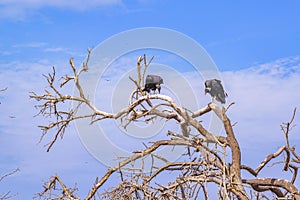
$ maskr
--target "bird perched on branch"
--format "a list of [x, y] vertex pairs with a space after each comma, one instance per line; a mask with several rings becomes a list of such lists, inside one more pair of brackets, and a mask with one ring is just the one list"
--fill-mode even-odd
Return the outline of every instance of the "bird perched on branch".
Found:
[[216, 100], [222, 103], [223, 104], [227, 103], [226, 102], [225, 98], [228, 96], [226, 92], [224, 90], [220, 80], [216, 79], [212, 79], [210, 80], [206, 80], [205, 83], [205, 94], [209, 93], [212, 96], [213, 100]]
[[147, 75], [146, 80], [145, 86], [142, 91], [146, 91], [146, 92], [150, 93], [151, 89], [152, 90], [155, 92], [156, 88], [160, 94], [161, 87], [160, 84], [163, 84], [163, 80], [160, 76], [156, 75]]

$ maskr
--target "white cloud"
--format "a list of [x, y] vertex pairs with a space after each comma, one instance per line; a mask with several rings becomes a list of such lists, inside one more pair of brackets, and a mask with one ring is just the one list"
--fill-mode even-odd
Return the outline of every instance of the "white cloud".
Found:
[[[64, 139], [55, 145], [51, 153], [44, 153], [42, 145], [36, 146], [41, 131], [35, 126], [47, 123], [49, 119], [31, 118], [37, 112], [32, 108], [36, 102], [27, 99], [30, 91], [43, 92], [47, 83], [41, 75], [51, 72], [50, 66], [56, 66], [57, 73], [63, 75], [67, 73], [68, 60], [64, 63], [52, 63], [44, 59], [35, 63], [27, 63], [13, 62], [0, 65], [1, 88], [8, 86], [8, 90], [1, 94], [0, 137], [4, 138], [0, 146], [0, 159], [9, 157], [10, 163], [5, 164], [7, 171], [19, 166], [21, 171], [15, 179], [14, 186], [19, 192], [23, 186], [18, 180], [24, 180], [27, 176], [36, 177], [31, 180], [37, 185], [41, 185], [41, 179], [46, 179], [55, 173], [67, 175], [71, 172], [77, 176], [65, 178], [71, 183], [79, 182], [79, 184], [92, 183], [93, 177], [100, 176], [98, 166], [103, 167], [90, 156], [82, 146], [73, 128], [69, 129]], [[284, 144], [284, 138], [279, 127], [280, 123], [289, 120], [294, 106], [300, 108], [300, 91], [300, 57], [282, 59], [238, 71], [229, 71], [221, 73], [226, 91], [229, 95], [228, 102], [233, 101], [237, 103], [227, 112], [233, 122], [238, 122], [234, 129], [243, 151], [243, 159], [248, 159], [252, 157], [259, 161], [268, 153], [272, 153], [277, 147]], [[111, 97], [112, 90], [121, 78], [130, 82], [126, 75], [129, 70], [135, 68], [136, 59], [120, 59], [115, 68], [105, 71], [108, 79], [102, 82], [103, 95], [96, 100], [103, 101], [98, 105], [105, 106], [111, 106], [110, 102], [104, 102], [107, 97]], [[193, 88], [196, 96], [200, 99], [199, 104], [205, 106], [211, 98], [204, 96], [203, 80], [199, 79], [198, 75], [182, 72], [185, 78], [181, 84], [186, 80]], [[169, 87], [176, 91], [178, 87], [171, 85], [173, 73], [163, 75], [166, 80], [161, 92], [166, 93]], [[292, 144], [299, 144], [299, 129], [297, 126], [291, 134]], [[90, 171], [89, 181], [80, 181], [86, 179], [86, 171]], [[38, 192], [40, 188], [31, 188], [26, 189], [32, 192]], [[299, 120], [300, 112], [298, 112], [295, 120], [296, 124]], [[206, 123], [208, 118], [198, 118]], [[9, 118], [10, 114], [17, 117], [13, 119]], [[85, 166], [86, 161], [93, 164]], [[152, 69], [156, 73], [154, 65]], [[168, 73], [165, 69], [162, 73]], [[182, 94], [186, 90], [181, 90]]]
[[286, 108], [290, 106], [295, 106], [299, 105], [300, 94], [297, 90], [300, 86], [300, 58], [298, 57], [288, 59], [283, 59], [277, 60], [271, 63], [265, 64], [234, 72], [230, 71], [222, 73], [227, 91], [229, 95], [229, 100], [236, 102], [240, 113], [245, 117], [256, 116], [260, 113], [264, 113], [272, 117], [278, 117], [270, 114], [277, 112], [278, 114], [283, 113]]

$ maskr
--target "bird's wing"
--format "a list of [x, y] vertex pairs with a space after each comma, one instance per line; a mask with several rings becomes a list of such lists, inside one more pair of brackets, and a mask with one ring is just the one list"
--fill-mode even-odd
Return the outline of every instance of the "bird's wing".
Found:
[[221, 83], [221, 81], [214, 79], [217, 81], [212, 81], [212, 83], [211, 88], [217, 92], [217, 93], [221, 93], [224, 94], [225, 93], [223, 87]]
[[146, 84], [162, 84], [163, 82], [163, 80], [160, 76], [156, 75], [147, 75], [146, 80]]
[[224, 94], [220, 93], [218, 93], [216, 97], [216, 101], [217, 100], [222, 103], [225, 104], [226, 103], [225, 96]]
[[150, 84], [154, 82], [153, 80], [153, 76], [151, 75], [147, 75], [146, 80], [146, 84]]
[[163, 84], [164, 83], [162, 78], [159, 76], [159, 84]]
[[224, 90], [223, 85], [222, 87], [221, 81], [214, 79], [216, 80], [212, 82], [212, 88], [213, 92], [215, 95], [218, 101], [222, 102], [220, 103], [225, 103], [226, 101], [225, 99], [227, 95]]

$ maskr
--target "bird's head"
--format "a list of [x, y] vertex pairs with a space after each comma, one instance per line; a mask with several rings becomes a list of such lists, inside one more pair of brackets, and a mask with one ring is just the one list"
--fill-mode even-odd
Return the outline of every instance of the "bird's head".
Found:
[[211, 88], [206, 87], [205, 90], [205, 95], [211, 91]]

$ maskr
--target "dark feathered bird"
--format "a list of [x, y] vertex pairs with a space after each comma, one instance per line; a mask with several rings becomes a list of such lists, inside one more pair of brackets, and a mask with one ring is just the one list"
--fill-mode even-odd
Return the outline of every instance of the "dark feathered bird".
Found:
[[156, 75], [147, 75], [146, 79], [145, 88], [144, 86], [143, 91], [145, 91], [149, 93], [150, 93], [151, 90], [155, 91], [157, 89], [160, 94], [161, 87], [160, 84], [163, 84], [163, 80], [160, 76]]
[[226, 102], [225, 98], [227, 97], [227, 93], [224, 90], [220, 80], [214, 79], [210, 79], [212, 80], [206, 80], [205, 83], [205, 94], [208, 93], [212, 96], [212, 98], [222, 103], [223, 104], [227, 103]]

